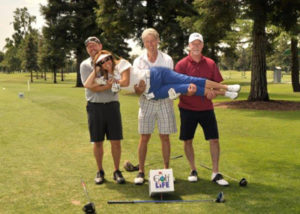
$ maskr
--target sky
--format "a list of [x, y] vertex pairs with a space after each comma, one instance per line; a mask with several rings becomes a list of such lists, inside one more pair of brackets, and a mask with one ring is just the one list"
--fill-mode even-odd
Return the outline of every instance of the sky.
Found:
[[0, 50], [3, 51], [3, 47], [5, 46], [5, 39], [9, 37], [10, 38], [12, 38], [12, 34], [14, 33], [13, 25], [12, 24], [14, 20], [13, 18], [14, 14], [14, 11], [18, 8], [20, 8], [27, 7], [29, 14], [33, 16], [36, 16], [36, 23], [33, 24], [34, 28], [42, 29], [41, 28], [44, 23], [44, 19], [42, 15], [40, 13], [40, 4], [44, 5], [47, 4], [47, 0], [0, 0], [0, 16], [1, 14], [0, 23]]
[[[13, 25], [12, 24], [14, 20], [13, 18], [14, 14], [14, 11], [18, 8], [20, 8], [27, 7], [28, 11], [31, 16], [36, 16], [36, 23], [33, 24], [33, 27], [39, 29], [40, 31], [45, 22], [43, 17], [40, 12], [40, 4], [45, 5], [47, 4], [47, 0], [0, 0], [0, 16], [1, 14], [0, 23], [0, 51], [4, 51], [3, 49], [5, 45], [5, 39], [9, 37], [10, 38], [12, 38], [12, 34], [14, 33]], [[138, 46], [137, 48], [135, 43], [129, 40], [129, 44], [133, 49], [134, 50], [130, 53], [133, 54], [141, 54], [141, 50]]]

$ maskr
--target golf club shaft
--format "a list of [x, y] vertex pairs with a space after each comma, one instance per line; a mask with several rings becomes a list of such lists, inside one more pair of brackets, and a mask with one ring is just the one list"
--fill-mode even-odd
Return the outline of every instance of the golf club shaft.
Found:
[[[222, 175], [236, 181], [237, 181], [239, 180], [228, 175], [221, 173]], [[200, 166], [208, 170], [212, 170], [212, 169], [200, 163]]]
[[109, 201], [106, 203], [111, 204], [127, 204], [144, 203], [185, 203], [202, 202], [215, 202], [215, 200], [209, 199], [203, 199], [201, 200], [152, 200], [136, 201], [138, 200], [130, 201]]
[[89, 202], [91, 202], [91, 201], [88, 194], [86, 187], [86, 186], [83, 180], [81, 178], [81, 183], [83, 187], [85, 194]]
[[[183, 155], [179, 155], [177, 156], [171, 157], [170, 160], [178, 159], [179, 158], [183, 157]], [[156, 161], [152, 163], [150, 163], [145, 165], [145, 167], [148, 166], [155, 164], [160, 162], [161, 161]]]

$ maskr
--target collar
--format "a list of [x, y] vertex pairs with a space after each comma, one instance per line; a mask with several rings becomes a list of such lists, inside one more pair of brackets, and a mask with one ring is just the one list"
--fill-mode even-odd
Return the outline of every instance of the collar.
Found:
[[192, 63], [201, 63], [204, 59], [204, 57], [201, 53], [201, 57], [199, 62], [194, 61], [192, 57], [190, 56], [190, 52], [187, 57], [188, 60]]

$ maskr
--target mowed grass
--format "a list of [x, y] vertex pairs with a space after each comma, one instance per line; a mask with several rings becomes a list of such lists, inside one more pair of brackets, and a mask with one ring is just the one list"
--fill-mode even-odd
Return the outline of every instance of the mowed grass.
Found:
[[[230, 187], [224, 188], [217, 186], [210, 181], [211, 172], [200, 167], [200, 163], [211, 167], [209, 147], [199, 126], [194, 141], [196, 160], [200, 180], [196, 183], [190, 183], [186, 180], [190, 170], [185, 157], [170, 162], [176, 178], [175, 192], [164, 196], [164, 199], [181, 199], [186, 200], [215, 199], [219, 191], [224, 191], [226, 203], [218, 204], [211, 202], [193, 203], [108, 205], [107, 200], [149, 200], [148, 182], [142, 186], [135, 186], [132, 182], [137, 173], [122, 172], [127, 181], [126, 185], [116, 185], [112, 178], [113, 166], [109, 142], [105, 142], [105, 150], [104, 163], [107, 182], [100, 186], [94, 185], [93, 181], [96, 171], [96, 165], [89, 140], [85, 105], [84, 88], [75, 88], [75, 74], [66, 74], [66, 81], [53, 84], [51, 80], [36, 80], [30, 86], [30, 92], [27, 86], [28, 74], [0, 74], [0, 214], [17, 213], [82, 213], [82, 208], [87, 202], [80, 182], [81, 178], [86, 182], [90, 197], [95, 204], [98, 213], [259, 213], [299, 213], [300, 187], [300, 111], [282, 112], [278, 111], [238, 110], [215, 108], [220, 134], [221, 151], [220, 170], [225, 173], [240, 180], [244, 176], [250, 184], [245, 188], [239, 187], [237, 181], [229, 179]], [[137, 148], [139, 137], [137, 131], [138, 97], [121, 92], [120, 97], [124, 137], [122, 144], [122, 153], [121, 166], [125, 159], [137, 164]], [[292, 92], [289, 76], [283, 76], [284, 84], [272, 84], [272, 75], [268, 73], [268, 91], [271, 99], [300, 101], [300, 94]], [[161, 145], [156, 129], [149, 143], [147, 157], [147, 163], [159, 162], [146, 168], [148, 176], [148, 170], [162, 168]], [[239, 100], [247, 99], [249, 92], [250, 72], [243, 73], [232, 71], [222, 73], [226, 83], [240, 82], [243, 86]], [[182, 142], [178, 140], [178, 133], [171, 135], [172, 151], [171, 156], [184, 154]], [[178, 129], [180, 126], [177, 99], [174, 103]], [[217, 98], [214, 102], [229, 101], [225, 98]], [[19, 98], [19, 92], [24, 92], [24, 98]]]

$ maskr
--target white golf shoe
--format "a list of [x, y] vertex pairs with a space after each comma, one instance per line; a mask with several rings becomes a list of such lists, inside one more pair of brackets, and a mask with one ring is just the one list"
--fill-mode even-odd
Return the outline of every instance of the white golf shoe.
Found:
[[176, 93], [175, 89], [174, 88], [170, 88], [168, 91], [169, 97], [169, 99], [174, 100], [178, 98], [181, 94], [180, 93]]
[[226, 90], [233, 92], [239, 92], [241, 90], [241, 86], [239, 84], [235, 84], [233, 85], [228, 85], [228, 89]]
[[233, 100], [238, 98], [239, 94], [236, 92], [226, 91], [224, 96], [229, 98]]
[[219, 185], [222, 186], [229, 186], [229, 183], [223, 178], [222, 174], [218, 173], [217, 174], [213, 173], [212, 176], [212, 182], [214, 182]]
[[189, 176], [188, 177], [188, 181], [191, 182], [197, 182], [198, 180], [198, 174], [196, 170], [192, 170]]
[[142, 185], [144, 183], [145, 179], [144, 180], [145, 174], [143, 172], [139, 172], [137, 176], [134, 180], [134, 183], [137, 185]]

